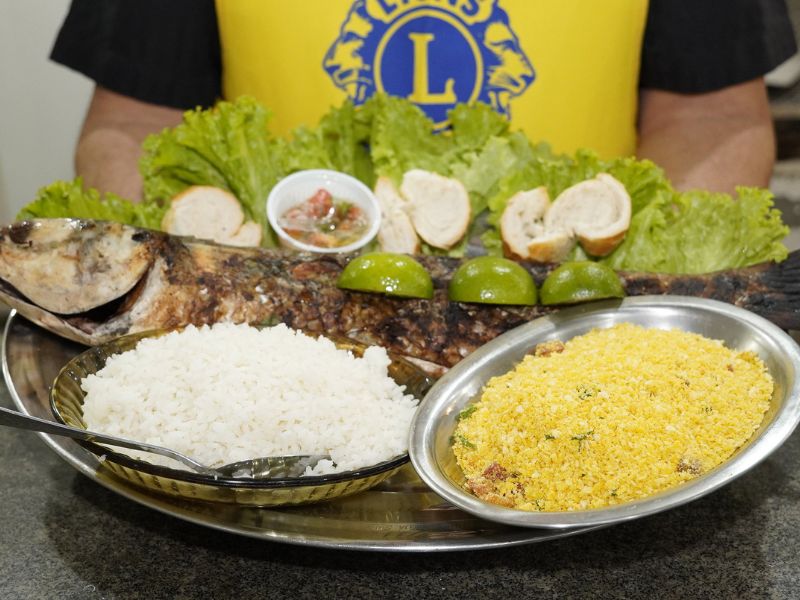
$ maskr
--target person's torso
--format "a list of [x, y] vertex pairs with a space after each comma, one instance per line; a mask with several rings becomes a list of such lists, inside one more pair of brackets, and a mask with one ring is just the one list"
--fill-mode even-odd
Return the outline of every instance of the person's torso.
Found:
[[647, 10], [647, 0], [390, 0], [306, 0], [291, 2], [272, 0], [216, 0], [223, 56], [223, 89], [226, 99], [243, 94], [254, 95], [274, 112], [273, 130], [284, 135], [297, 125], [314, 125], [327, 110], [349, 97], [358, 104], [378, 91], [411, 99], [437, 123], [444, 122], [448, 110], [459, 102], [484, 101], [511, 118], [512, 125], [525, 131], [533, 141], [548, 141], [556, 151], [570, 152], [588, 146], [605, 156], [632, 154], [634, 150], [640, 52]]

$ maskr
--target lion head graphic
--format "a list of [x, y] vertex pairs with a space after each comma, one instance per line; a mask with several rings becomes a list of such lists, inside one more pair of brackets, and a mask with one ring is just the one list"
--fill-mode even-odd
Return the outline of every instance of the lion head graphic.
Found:
[[460, 102], [483, 101], [510, 118], [512, 99], [524, 93], [535, 79], [535, 71], [498, 0], [460, 0], [456, 2], [438, 2], [433, 0], [355, 0], [340, 28], [338, 36], [325, 54], [323, 67], [335, 85], [358, 105], [378, 91], [407, 98], [419, 105], [435, 123], [445, 122], [447, 111]]

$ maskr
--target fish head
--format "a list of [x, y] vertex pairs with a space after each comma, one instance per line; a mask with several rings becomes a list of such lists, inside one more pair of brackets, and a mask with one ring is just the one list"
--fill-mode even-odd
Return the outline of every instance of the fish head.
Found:
[[63, 315], [82, 313], [114, 301], [128, 292], [139, 282], [153, 262], [152, 249], [148, 242], [148, 232], [118, 223], [72, 219], [43, 219], [19, 222], [0, 228], [0, 277], [2, 281], [5, 301], [14, 291], [24, 301], [48, 312]]

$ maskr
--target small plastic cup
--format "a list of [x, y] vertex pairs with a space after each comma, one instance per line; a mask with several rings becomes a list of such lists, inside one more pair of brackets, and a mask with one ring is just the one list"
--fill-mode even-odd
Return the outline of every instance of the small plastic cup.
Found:
[[[266, 203], [267, 217], [270, 225], [277, 235], [282, 246], [298, 250], [319, 253], [343, 253], [354, 252], [369, 243], [377, 234], [380, 227], [381, 217], [380, 207], [374, 193], [359, 180], [342, 172], [320, 169], [295, 172], [281, 180], [275, 185], [269, 194]], [[279, 223], [281, 216], [291, 208], [305, 202], [321, 188], [327, 190], [333, 197], [345, 199], [361, 208], [368, 222], [368, 227], [363, 236], [353, 243], [336, 247], [321, 247], [299, 241], [288, 234]]]

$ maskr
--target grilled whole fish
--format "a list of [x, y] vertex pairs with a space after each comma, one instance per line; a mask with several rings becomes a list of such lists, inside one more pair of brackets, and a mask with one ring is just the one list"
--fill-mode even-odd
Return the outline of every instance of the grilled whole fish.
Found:
[[[274, 250], [230, 247], [112, 223], [72, 219], [47, 219], [15, 223], [0, 229], [0, 299], [29, 319], [56, 334], [91, 346], [121, 335], [161, 328], [229, 321], [259, 324], [283, 324], [312, 333], [338, 333], [369, 344], [377, 344], [415, 359], [448, 367], [497, 335], [555, 309], [551, 307], [495, 306], [449, 302], [446, 287], [461, 259], [426, 256], [418, 257], [433, 277], [435, 290], [432, 300], [388, 298], [382, 295], [339, 290], [335, 283], [349, 256], [297, 254]], [[748, 309], [787, 329], [800, 329], [800, 252], [795, 252], [785, 261], [701, 276], [678, 276], [636, 273], [619, 273], [628, 295], [673, 294], [713, 298]], [[525, 264], [539, 285], [554, 266]]]

